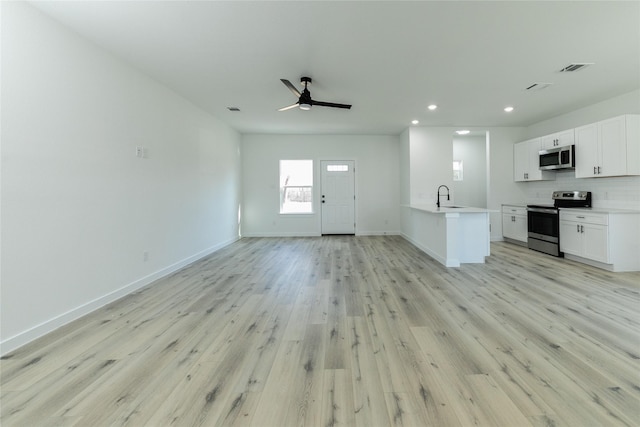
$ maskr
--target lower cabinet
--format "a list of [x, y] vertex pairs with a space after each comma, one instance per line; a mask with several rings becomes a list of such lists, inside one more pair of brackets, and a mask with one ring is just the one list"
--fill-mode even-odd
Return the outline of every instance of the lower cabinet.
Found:
[[525, 206], [506, 205], [502, 205], [502, 231], [503, 237], [517, 242], [527, 244], [527, 214]]
[[595, 213], [574, 209], [560, 210], [560, 250], [564, 253], [566, 258], [578, 260], [593, 265], [613, 271], [635, 271], [640, 270], [640, 259], [638, 255], [640, 235], [640, 213]]
[[561, 213], [560, 218], [560, 250], [566, 254], [571, 254], [582, 257], [605, 263], [610, 263], [609, 250], [608, 227], [608, 214], [603, 214], [597, 215], [593, 214], [587, 215], [583, 214]]

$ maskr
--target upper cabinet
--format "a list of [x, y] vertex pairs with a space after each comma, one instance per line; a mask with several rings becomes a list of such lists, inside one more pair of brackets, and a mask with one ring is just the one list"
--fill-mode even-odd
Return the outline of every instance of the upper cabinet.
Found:
[[640, 175], [640, 115], [623, 115], [576, 128], [575, 132], [576, 178], [621, 176], [626, 175]]
[[574, 129], [567, 130], [544, 136], [541, 139], [541, 148], [542, 150], [559, 147], [570, 145], [574, 144]]
[[548, 171], [541, 171], [539, 168], [539, 152], [541, 149], [541, 138], [534, 139], [514, 144], [514, 181], [530, 181], [555, 180], [555, 173]]

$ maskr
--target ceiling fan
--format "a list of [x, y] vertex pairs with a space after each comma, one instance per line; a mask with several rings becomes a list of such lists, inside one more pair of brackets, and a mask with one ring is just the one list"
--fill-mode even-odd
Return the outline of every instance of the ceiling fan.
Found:
[[298, 98], [298, 102], [289, 106], [281, 108], [277, 111], [283, 111], [298, 107], [303, 110], [309, 110], [314, 105], [337, 108], [350, 109], [352, 105], [333, 103], [313, 100], [307, 86], [312, 83], [312, 79], [309, 77], [302, 77], [301, 82], [304, 86], [302, 93], [289, 81], [285, 79], [281, 79], [284, 85], [288, 87]]

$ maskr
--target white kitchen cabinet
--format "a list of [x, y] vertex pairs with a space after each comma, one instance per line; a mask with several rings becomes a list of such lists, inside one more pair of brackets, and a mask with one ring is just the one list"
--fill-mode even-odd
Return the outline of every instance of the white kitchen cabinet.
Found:
[[580, 255], [584, 253], [583, 244], [584, 237], [580, 232], [580, 223], [572, 221], [560, 220], [559, 227], [559, 232], [561, 237], [560, 242], [560, 251], [569, 254], [573, 254]]
[[608, 230], [608, 214], [589, 214], [581, 213], [561, 212], [560, 219], [560, 250], [563, 252], [605, 263], [610, 263], [609, 253]]
[[512, 240], [516, 243], [527, 243], [527, 214], [526, 207], [513, 205], [502, 205], [502, 229], [503, 237], [508, 240]]
[[570, 129], [560, 132], [559, 132], [544, 136], [541, 139], [541, 149], [547, 149], [560, 147], [574, 144], [575, 140], [574, 135], [574, 129]]
[[640, 115], [624, 115], [576, 128], [575, 133], [576, 178], [621, 176], [640, 174]]
[[534, 139], [514, 144], [514, 181], [532, 181], [555, 180], [555, 174], [552, 172], [539, 170], [539, 152], [541, 149], [541, 138]]
[[568, 259], [573, 259], [602, 268], [613, 271], [635, 271], [640, 270], [639, 244], [640, 240], [640, 212], [634, 211], [602, 212], [598, 213], [588, 209], [560, 209], [560, 249]]
[[586, 258], [605, 263], [610, 263], [609, 247], [608, 230], [608, 226], [596, 224], [585, 223], [584, 226], [583, 238], [584, 244], [584, 257]]

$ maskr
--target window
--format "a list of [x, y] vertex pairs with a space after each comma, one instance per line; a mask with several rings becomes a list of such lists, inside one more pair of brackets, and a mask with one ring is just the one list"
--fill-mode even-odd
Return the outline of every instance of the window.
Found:
[[349, 165], [341, 164], [329, 164], [331, 165], [327, 165], [327, 171], [330, 172], [348, 172], [349, 170]]
[[280, 160], [280, 214], [288, 214], [313, 213], [313, 160]]
[[453, 163], [453, 180], [456, 181], [463, 181], [463, 161], [461, 160], [454, 160]]

